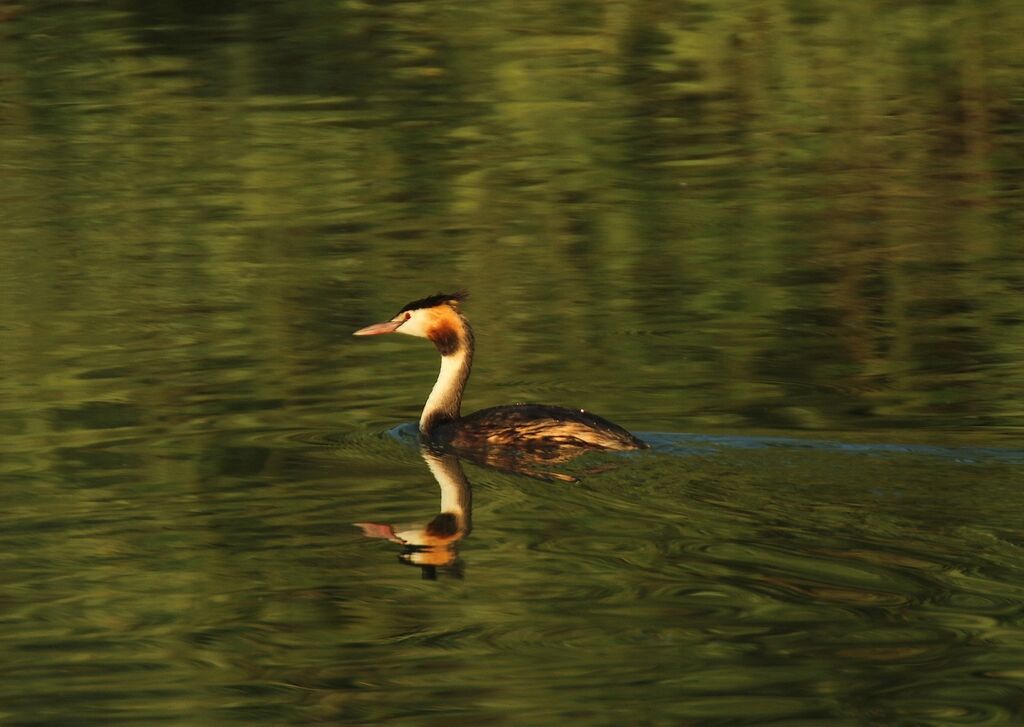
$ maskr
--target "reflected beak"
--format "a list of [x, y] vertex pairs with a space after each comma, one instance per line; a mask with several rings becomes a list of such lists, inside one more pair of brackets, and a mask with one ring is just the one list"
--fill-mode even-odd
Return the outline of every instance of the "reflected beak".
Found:
[[404, 321], [388, 321], [367, 326], [354, 332], [353, 335], [358, 336], [366, 336], [387, 334], [395, 332]]

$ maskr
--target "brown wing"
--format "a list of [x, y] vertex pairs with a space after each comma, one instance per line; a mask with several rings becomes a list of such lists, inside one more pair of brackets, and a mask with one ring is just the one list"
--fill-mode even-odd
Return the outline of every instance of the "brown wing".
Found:
[[568, 447], [619, 450], [630, 450], [646, 448], [646, 444], [621, 427], [603, 418], [583, 410], [532, 404], [518, 404], [483, 409], [459, 420], [452, 433], [451, 442], [458, 447], [498, 445], [537, 448], [553, 448]]

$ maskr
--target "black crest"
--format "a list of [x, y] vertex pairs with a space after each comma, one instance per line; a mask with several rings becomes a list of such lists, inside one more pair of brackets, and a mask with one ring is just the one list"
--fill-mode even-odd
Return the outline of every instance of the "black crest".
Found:
[[406, 311], [431, 308], [436, 307], [443, 304], [456, 303], [462, 302], [468, 298], [468, 291], [461, 290], [454, 293], [448, 294], [440, 293], [410, 302], [400, 309], [399, 314]]

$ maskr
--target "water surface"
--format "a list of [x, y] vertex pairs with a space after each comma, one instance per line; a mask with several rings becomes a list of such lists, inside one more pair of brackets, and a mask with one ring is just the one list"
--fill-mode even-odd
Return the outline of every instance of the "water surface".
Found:
[[[0, 485], [0, 601], [0, 721], [10, 725], [431, 724], [1005, 724], [1024, 719], [1024, 449], [1022, 113], [1024, 12], [1007, 0], [978, 5], [915, 2], [872, 8], [832, 2], [765, 5], [553, 2], [229, 4], [0, 2]], [[465, 408], [528, 400], [589, 408], [639, 433], [653, 448], [630, 455], [597, 455], [526, 474], [449, 461], [431, 470], [409, 428], [436, 375], [437, 355], [422, 341], [350, 337], [416, 297], [465, 286], [479, 352]], [[432, 552], [386, 538], [422, 532], [454, 491], [467, 495], [465, 525]]]

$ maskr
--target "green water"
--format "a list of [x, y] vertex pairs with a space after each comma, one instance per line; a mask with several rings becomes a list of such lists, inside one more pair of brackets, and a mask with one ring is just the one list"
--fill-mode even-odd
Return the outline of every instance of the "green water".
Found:
[[[1017, 2], [459, 2], [62, 3], [0, 1], [0, 665], [0, 725], [435, 725], [1007, 725], [1024, 720], [1024, 58], [1024, 11]], [[437, 355], [422, 340], [350, 337], [416, 297], [465, 286], [479, 351], [464, 410], [524, 400], [588, 408], [633, 430], [653, 446], [640, 454], [591, 456], [563, 465], [553, 482], [449, 459], [431, 469], [409, 430], [436, 375]], [[457, 491], [467, 520], [453, 541], [428, 552], [372, 535], [420, 532]]]

